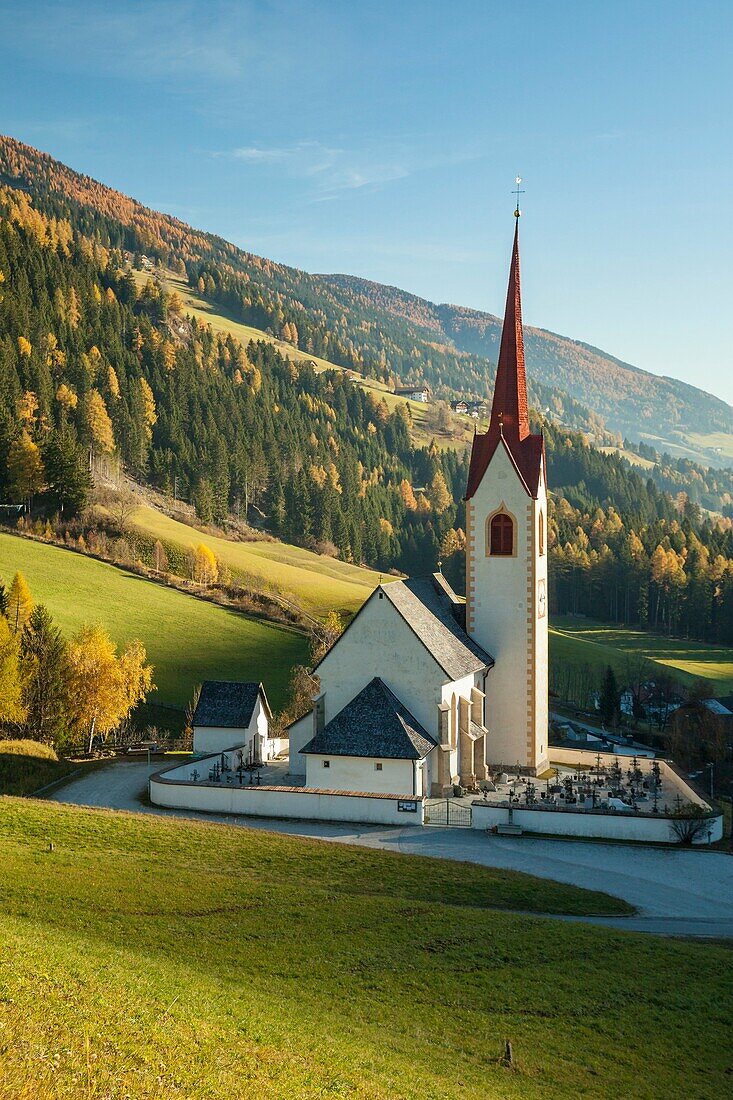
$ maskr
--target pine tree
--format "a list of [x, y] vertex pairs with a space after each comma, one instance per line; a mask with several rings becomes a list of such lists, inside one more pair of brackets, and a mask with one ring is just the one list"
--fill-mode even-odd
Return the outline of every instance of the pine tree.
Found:
[[605, 723], [614, 724], [618, 718], [620, 695], [615, 674], [613, 668], [609, 665], [606, 669], [602, 681], [599, 704], [599, 711]]
[[23, 690], [22, 697], [26, 713], [25, 725], [30, 737], [43, 743], [54, 744], [61, 738], [64, 729], [67, 700], [66, 694], [67, 682], [66, 644], [46, 607], [39, 604], [33, 608], [23, 629], [20, 645]]
[[86, 456], [78, 443], [75, 433], [70, 425], [64, 424], [61, 428], [52, 432], [44, 451], [44, 459], [47, 482], [46, 497], [52, 509], [59, 511], [61, 515], [74, 515], [81, 511], [85, 506], [91, 486], [91, 479]]

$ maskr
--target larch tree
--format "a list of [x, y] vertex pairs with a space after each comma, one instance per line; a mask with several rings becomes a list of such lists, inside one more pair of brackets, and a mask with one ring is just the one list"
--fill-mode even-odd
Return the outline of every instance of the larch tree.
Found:
[[9, 488], [11, 493], [30, 510], [34, 495], [42, 489], [44, 480], [44, 471], [39, 449], [26, 430], [21, 435], [12, 441], [9, 448], [7, 462]]
[[144, 377], [140, 377], [140, 384], [143, 406], [143, 411], [146, 430], [149, 439], [152, 437], [152, 428], [157, 420], [157, 415], [154, 397], [151, 387]]
[[433, 509], [438, 514], [442, 514], [453, 502], [452, 497], [449, 491], [442, 471], [439, 468], [435, 473], [429, 487], [428, 498]]
[[113, 427], [103, 398], [99, 390], [93, 389], [89, 392], [87, 403], [87, 422], [92, 436], [93, 450], [109, 454], [114, 450], [115, 444]]
[[202, 543], [197, 546], [194, 552], [194, 580], [203, 586], [207, 587], [216, 583], [219, 573], [216, 557], [212, 550], [206, 545]]
[[22, 685], [19, 666], [19, 640], [11, 630], [10, 625], [4, 617], [0, 615], [0, 725], [22, 722], [25, 713], [22, 702]]
[[14, 576], [8, 594], [8, 607], [7, 616], [11, 631], [15, 635], [19, 635], [28, 620], [33, 609], [33, 601], [29, 587], [22, 572], [17, 571]]
[[69, 674], [69, 714], [72, 725], [84, 738], [91, 752], [96, 736], [104, 737], [119, 725], [146, 696], [153, 686], [153, 667], [146, 664], [146, 651], [139, 641], [129, 644], [118, 658], [115, 644], [101, 626], [85, 626], [70, 642], [68, 648]]

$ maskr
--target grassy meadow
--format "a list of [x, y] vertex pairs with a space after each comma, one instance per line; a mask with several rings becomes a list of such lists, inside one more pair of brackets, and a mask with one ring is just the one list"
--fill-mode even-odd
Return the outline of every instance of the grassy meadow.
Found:
[[86, 623], [101, 622], [118, 645], [140, 638], [155, 669], [156, 692], [150, 697], [152, 702], [184, 706], [194, 685], [207, 678], [263, 680], [272, 706], [282, 705], [291, 668], [307, 658], [306, 638], [292, 630], [247, 618], [241, 614], [166, 587], [72, 551], [0, 532], [0, 577], [8, 586], [16, 570], [21, 570], [28, 581], [34, 601], [46, 604], [63, 632], [68, 636]]
[[[520, 874], [182, 820], [97, 811], [10, 798], [0, 800], [1, 915], [0, 994], [0, 1096], [21, 1100], [212, 1098], [316, 1098], [336, 1096], [378, 1100], [419, 1100], [633, 1096], [638, 1100], [724, 1096], [729, 1084], [730, 949], [513, 915], [501, 909], [570, 912], [625, 911], [620, 901]], [[515, 1066], [507, 1069], [500, 1060], [505, 1038], [513, 1042]]]
[[27, 739], [0, 740], [0, 794], [26, 795], [31, 794], [52, 783], [65, 777], [75, 770], [75, 765], [69, 761], [59, 760], [55, 751], [51, 746]]
[[553, 617], [550, 632], [550, 660], [579, 664], [588, 664], [600, 674], [610, 664], [622, 678], [628, 658], [642, 656], [665, 667], [665, 671], [673, 675], [684, 684], [690, 684], [696, 679], [708, 680], [714, 693], [725, 694], [733, 692], [733, 652], [730, 648], [652, 634], [640, 630], [626, 629], [568, 616]]
[[334, 609], [350, 615], [357, 611], [379, 582], [379, 574], [369, 569], [356, 566], [285, 543], [265, 540], [248, 542], [239, 542], [203, 533], [147, 505], [141, 505], [135, 512], [131, 521], [135, 527], [151, 537], [187, 548], [203, 542], [228, 566], [234, 578], [266, 591], [296, 602], [312, 615], [321, 618]]

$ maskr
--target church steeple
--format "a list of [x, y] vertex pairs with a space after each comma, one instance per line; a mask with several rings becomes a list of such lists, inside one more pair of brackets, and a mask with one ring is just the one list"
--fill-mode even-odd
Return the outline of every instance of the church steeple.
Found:
[[489, 434], [493, 431], [503, 435], [509, 440], [523, 441], [530, 434], [522, 324], [519, 246], [519, 208], [515, 213], [516, 222], [507, 296], [500, 349], [490, 421]]
[[489, 428], [485, 434], [475, 434], [473, 442], [467, 488], [465, 499], [469, 500], [475, 493], [500, 442], [504, 443], [529, 494], [536, 497], [543, 452], [542, 435], [532, 435], [530, 431], [522, 322], [519, 244], [518, 228], [520, 212], [517, 204], [515, 229], [505, 311]]

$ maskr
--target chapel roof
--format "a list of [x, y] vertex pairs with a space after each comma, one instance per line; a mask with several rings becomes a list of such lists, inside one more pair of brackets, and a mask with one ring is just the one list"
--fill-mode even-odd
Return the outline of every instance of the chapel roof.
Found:
[[368, 757], [391, 759], [422, 759], [436, 746], [435, 741], [379, 677], [375, 677], [337, 714], [325, 726], [315, 737], [300, 750], [304, 754]]
[[271, 713], [263, 685], [255, 682], [219, 681], [204, 681], [191, 725], [201, 727], [246, 728], [250, 724], [258, 697], [262, 695], [263, 703], [269, 718]]
[[467, 634], [459, 622], [463, 606], [440, 573], [431, 578], [416, 578], [394, 582], [380, 586], [382, 591], [450, 679], [455, 680], [494, 665], [494, 659]]
[[519, 246], [518, 229], [519, 219], [517, 211], [513, 249], [502, 334], [489, 427], [486, 433], [474, 435], [465, 500], [470, 499], [475, 493], [498, 446], [503, 443], [529, 495], [533, 497], [537, 496], [544, 457], [543, 435], [530, 433], [522, 321]]

